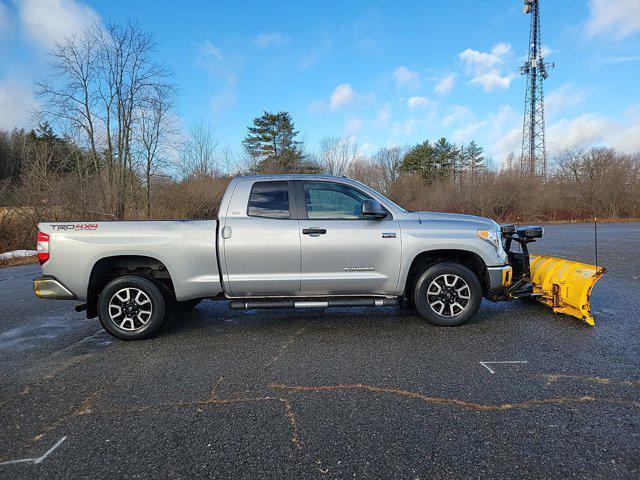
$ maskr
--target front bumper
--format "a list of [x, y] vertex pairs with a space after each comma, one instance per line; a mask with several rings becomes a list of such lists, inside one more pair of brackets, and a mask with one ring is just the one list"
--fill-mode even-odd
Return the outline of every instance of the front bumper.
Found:
[[40, 298], [46, 299], [69, 300], [75, 300], [76, 296], [57, 280], [52, 277], [38, 277], [33, 279], [33, 286], [35, 295]]
[[487, 267], [488, 275], [488, 298], [500, 297], [512, 283], [513, 279], [513, 268], [509, 265], [503, 265], [505, 266], [491, 267]]

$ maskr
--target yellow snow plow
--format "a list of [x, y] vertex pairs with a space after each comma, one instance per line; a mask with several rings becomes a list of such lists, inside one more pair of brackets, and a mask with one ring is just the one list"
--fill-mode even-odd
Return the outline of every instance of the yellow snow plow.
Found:
[[553, 308], [554, 312], [567, 314], [583, 320], [590, 325], [594, 325], [594, 319], [590, 311], [590, 296], [592, 288], [605, 271], [603, 267], [542, 255], [531, 254], [530, 258], [531, 280], [534, 293], [542, 294], [535, 299]]
[[[542, 237], [543, 233], [542, 227], [522, 227], [518, 228], [513, 225], [502, 225], [501, 230], [506, 250], [513, 269], [514, 282], [506, 291], [506, 296], [511, 298], [530, 297], [552, 308], [554, 312], [567, 314], [580, 319], [590, 325], [594, 325], [594, 319], [590, 310], [590, 295], [593, 287], [597, 281], [605, 272], [605, 268], [597, 266], [539, 254], [529, 254], [527, 245]], [[513, 242], [520, 243], [521, 252], [511, 252], [511, 246]]]

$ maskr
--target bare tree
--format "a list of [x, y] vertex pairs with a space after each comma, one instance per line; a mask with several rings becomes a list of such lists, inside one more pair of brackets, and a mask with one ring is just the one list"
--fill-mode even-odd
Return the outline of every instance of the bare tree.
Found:
[[356, 140], [352, 137], [344, 137], [326, 136], [320, 140], [320, 148], [317, 160], [325, 172], [332, 175], [342, 175], [346, 174], [351, 164], [363, 160], [363, 156], [359, 150]]
[[[64, 128], [83, 133], [87, 141], [95, 174], [99, 173], [101, 160], [98, 152], [101, 148], [96, 127], [99, 121], [97, 116], [98, 106], [97, 86], [99, 70], [98, 57], [99, 48], [98, 25], [93, 25], [77, 36], [71, 36], [58, 43], [49, 53], [50, 59], [50, 68], [53, 78], [48, 81], [37, 81], [37, 93], [44, 101], [40, 117], [53, 119], [57, 124], [62, 123]], [[106, 190], [100, 182], [100, 188], [103, 199], [106, 203]]]
[[110, 178], [110, 186], [115, 192], [115, 213], [118, 218], [123, 218], [125, 211], [127, 186], [132, 178], [133, 165], [132, 144], [135, 134], [134, 130], [138, 127], [136, 115], [145, 109], [148, 92], [163, 87], [172, 74], [167, 69], [151, 60], [151, 55], [156, 47], [155, 39], [151, 34], [143, 30], [141, 22], [130, 21], [124, 26], [112, 23], [96, 31], [100, 41], [100, 98], [102, 98], [104, 115], [103, 120], [106, 131], [107, 147], [107, 160], [111, 167], [108, 172], [115, 174]]
[[213, 127], [202, 120], [189, 129], [187, 138], [182, 148], [181, 165], [181, 169], [184, 177], [194, 177], [194, 178], [220, 175], [220, 167], [217, 152], [218, 141]]
[[379, 149], [372, 157], [373, 162], [379, 166], [379, 176], [380, 174], [379, 185], [380, 190], [384, 193], [388, 192], [391, 188], [393, 184], [399, 177], [401, 173], [400, 168], [406, 152], [407, 148], [396, 146], [385, 148]]
[[139, 126], [135, 140], [141, 169], [143, 173], [145, 185], [145, 209], [147, 218], [151, 218], [151, 193], [152, 177], [157, 174], [160, 169], [168, 164], [168, 160], [173, 150], [177, 128], [177, 119], [174, 113], [174, 97], [175, 89], [170, 85], [154, 85], [149, 88], [142, 107], [137, 116]]
[[141, 128], [138, 116], [145, 108], [149, 92], [170, 84], [171, 72], [151, 59], [156, 46], [154, 37], [143, 29], [139, 22], [130, 21], [124, 26], [112, 23], [105, 26], [95, 24], [82, 31], [79, 35], [68, 37], [52, 49], [50, 66], [54, 76], [48, 81], [39, 82], [38, 93], [44, 101], [43, 116], [61, 121], [74, 130], [82, 130], [91, 153], [95, 172], [104, 174], [104, 180], [100, 182], [103, 195], [104, 208], [116, 218], [124, 218], [129, 188], [135, 190], [133, 142], [139, 136], [137, 129]]

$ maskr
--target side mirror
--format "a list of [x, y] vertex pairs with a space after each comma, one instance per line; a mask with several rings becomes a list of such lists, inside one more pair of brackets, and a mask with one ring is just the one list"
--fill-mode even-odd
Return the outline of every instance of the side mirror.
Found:
[[377, 220], [386, 218], [388, 214], [382, 207], [380, 203], [375, 200], [364, 200], [362, 207], [362, 217], [369, 219]]

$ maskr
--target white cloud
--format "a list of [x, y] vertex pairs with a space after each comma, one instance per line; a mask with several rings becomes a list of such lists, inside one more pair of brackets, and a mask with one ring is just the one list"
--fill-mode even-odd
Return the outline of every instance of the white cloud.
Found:
[[[625, 120], [619, 121], [608, 119], [592, 113], [586, 113], [570, 119], [562, 119], [547, 126], [546, 142], [548, 155], [553, 156], [565, 149], [578, 148], [588, 148], [601, 145], [613, 147], [624, 153], [640, 153], [640, 104], [628, 110]], [[517, 125], [517, 114], [509, 107], [501, 107], [500, 111], [495, 114], [491, 114], [479, 122], [470, 125], [463, 131], [458, 131], [455, 136], [457, 141], [463, 134], [467, 134], [466, 139], [481, 137], [480, 143], [488, 144], [487, 153], [502, 164], [511, 152], [517, 156], [521, 153], [522, 131], [521, 125]]]
[[586, 26], [587, 33], [591, 36], [610, 36], [617, 39], [621, 39], [640, 31], [640, 1], [636, 0], [590, 0], [589, 4], [590, 16]]
[[471, 120], [475, 117], [469, 107], [464, 105], [454, 105], [449, 107], [447, 113], [441, 122], [443, 126], [447, 127], [453, 125], [453, 124]]
[[549, 45], [543, 44], [541, 47], [540, 56], [544, 58], [548, 57], [550, 55], [555, 51], [548, 46]]
[[211, 97], [209, 101], [212, 111], [217, 115], [236, 103], [236, 89], [238, 77], [232, 64], [226, 57], [222, 49], [207, 39], [199, 47], [198, 63], [221, 83], [219, 92]]
[[303, 53], [298, 63], [299, 69], [306, 70], [312, 68], [331, 51], [333, 43], [332, 37], [326, 32], [322, 32], [316, 43]]
[[378, 149], [376, 145], [368, 141], [366, 141], [358, 148], [358, 152], [365, 155], [370, 155], [372, 154]]
[[222, 50], [218, 46], [214, 44], [209, 40], [205, 40], [200, 47], [200, 52], [204, 61], [206, 62], [210, 62], [213, 60], [220, 62], [225, 60]]
[[511, 51], [511, 45], [506, 43], [499, 43], [494, 45], [490, 53], [477, 51], [478, 50], [468, 49], [459, 54], [460, 60], [470, 65], [474, 65], [481, 69], [485, 70], [503, 63], [503, 56]]
[[392, 132], [397, 135], [399, 134], [404, 135], [412, 135], [416, 130], [418, 123], [416, 119], [411, 118], [403, 122], [394, 122]]
[[606, 57], [600, 60], [602, 63], [609, 64], [621, 63], [634, 62], [640, 61], [640, 55], [611, 55], [613, 56]]
[[210, 99], [210, 106], [214, 114], [219, 114], [226, 110], [228, 107], [233, 106], [236, 102], [236, 97], [235, 90], [231, 87], [225, 87], [221, 92]]
[[269, 33], [261, 33], [257, 35], [252, 39], [252, 43], [259, 48], [266, 48], [281, 45], [288, 42], [288, 38], [281, 34], [276, 32]]
[[512, 80], [515, 78], [515, 74], [511, 74], [503, 76], [498, 69], [493, 69], [487, 72], [479, 74], [470, 80], [470, 84], [482, 86], [485, 92], [489, 92], [498, 88], [508, 89]]
[[388, 105], [385, 105], [383, 108], [378, 111], [376, 118], [376, 124], [379, 126], [383, 126], [387, 125], [391, 118], [392, 117], [390, 109]]
[[0, 129], [10, 130], [16, 127], [21, 128], [26, 128], [32, 126], [32, 115], [33, 111], [38, 105], [34, 97], [33, 91], [29, 83], [13, 79], [0, 80], [0, 120]]
[[416, 72], [410, 71], [407, 67], [403, 66], [399, 66], [393, 71], [393, 76], [395, 80], [397, 86], [402, 88], [417, 89], [420, 84], [420, 74]]
[[586, 113], [572, 119], [563, 119], [549, 126], [547, 137], [548, 153], [553, 154], [567, 148], [587, 148], [600, 145], [613, 147], [624, 153], [640, 153], [640, 104], [628, 109], [626, 116], [618, 120], [612, 120], [593, 113]]
[[486, 145], [486, 149], [488, 156], [495, 158], [498, 162], [503, 162], [509, 153], [515, 152], [519, 153], [521, 142], [522, 129], [520, 115], [509, 105], [501, 105], [497, 111], [489, 114], [484, 118], [475, 122], [469, 123], [454, 131], [452, 136], [455, 141], [460, 142], [467, 142], [471, 140], [475, 140], [482, 144]]
[[337, 86], [327, 100], [316, 99], [310, 103], [308, 109], [310, 113], [319, 113], [337, 110], [352, 106], [356, 104], [370, 102], [375, 96], [371, 93], [361, 95], [352, 88], [350, 84], [346, 83]]
[[95, 22], [100, 22], [100, 18], [95, 10], [82, 2], [74, 0], [18, 0], [19, 16], [27, 34], [37, 43], [46, 48], [53, 46], [55, 42], [63, 40], [65, 36], [80, 32], [83, 28]]
[[456, 80], [456, 74], [453, 73], [446, 76], [438, 82], [434, 88], [435, 92], [444, 95], [448, 95], [453, 90]]
[[637, 118], [621, 129], [618, 133], [614, 133], [611, 137], [611, 145], [623, 152], [631, 154], [640, 153], [640, 118]]
[[564, 149], [577, 147], [584, 148], [600, 143], [612, 133], [615, 127], [614, 123], [592, 113], [586, 113], [570, 120], [562, 119], [548, 127], [547, 132], [547, 147], [550, 154], [556, 153]]
[[427, 98], [423, 96], [413, 96], [407, 99], [407, 106], [411, 109], [416, 109], [425, 108], [429, 106], [432, 102]]
[[492, 47], [491, 52], [482, 52], [475, 50], [467, 49], [459, 54], [459, 59], [465, 63], [467, 74], [472, 77], [470, 81], [471, 85], [479, 85], [487, 92], [491, 91], [498, 88], [508, 89], [512, 80], [516, 77], [514, 74], [503, 75], [502, 71], [502, 67], [505, 61], [504, 57], [510, 53], [511, 45], [506, 43], [498, 43]]
[[363, 127], [363, 120], [358, 117], [349, 117], [345, 123], [344, 128], [344, 133], [347, 135], [355, 135], [361, 131]]
[[[623, 120], [612, 120], [593, 113], [585, 113], [573, 118], [565, 118], [548, 125], [546, 133], [547, 155], [553, 156], [565, 149], [578, 148], [588, 148], [601, 145], [613, 147], [624, 153], [640, 153], [640, 104], [630, 109]], [[521, 154], [522, 128], [518, 125], [514, 126], [517, 120], [515, 113], [512, 109], [501, 107], [501, 111], [486, 118], [478, 123], [470, 125], [464, 133], [475, 135], [484, 133], [489, 142], [488, 153], [502, 163], [509, 153]]]
[[559, 87], [549, 92], [545, 97], [545, 107], [546, 111], [552, 113], [561, 111], [562, 109], [580, 104], [585, 99], [585, 89], [578, 87], [572, 82], [568, 82], [563, 84]]
[[310, 113], [318, 113], [323, 112], [327, 110], [327, 106], [325, 101], [321, 100], [313, 100], [309, 105], [308, 109]]
[[335, 89], [330, 98], [329, 107], [331, 110], [335, 110], [353, 103], [356, 99], [357, 95], [355, 91], [350, 84], [339, 84]]
[[464, 126], [453, 131], [452, 136], [454, 140], [464, 142], [472, 139], [475, 134], [482, 128], [486, 126], [489, 120], [484, 119], [479, 121], [467, 124]]

